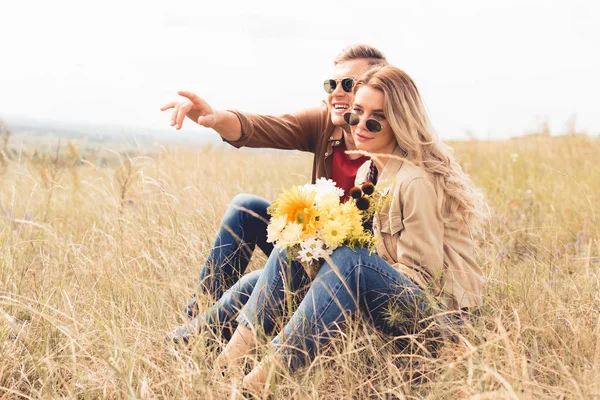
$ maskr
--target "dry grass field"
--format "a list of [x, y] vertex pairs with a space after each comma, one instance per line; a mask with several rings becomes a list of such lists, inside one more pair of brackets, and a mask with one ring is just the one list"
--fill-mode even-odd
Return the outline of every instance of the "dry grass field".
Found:
[[[311, 154], [238, 151], [229, 148], [163, 149], [105, 163], [78, 160], [84, 155], [73, 143], [55, 154], [10, 153], [0, 138], [0, 289], [0, 398], [126, 398], [215, 399], [230, 398], [241, 375], [222, 378], [212, 366], [217, 353], [202, 336], [186, 348], [165, 341], [162, 334], [182, 323], [181, 308], [188, 300], [229, 200], [242, 191], [273, 199], [281, 189], [310, 180]], [[457, 332], [458, 341], [447, 343], [436, 358], [425, 353], [396, 353], [376, 331], [355, 323], [307, 369], [293, 376], [280, 376], [274, 398], [447, 399], [461, 398], [600, 399], [600, 140], [575, 135], [562, 137], [534, 136], [498, 142], [469, 141], [452, 144], [462, 166], [486, 193], [490, 217], [483, 235], [478, 238], [478, 258], [486, 273], [485, 303], [478, 318]], [[257, 253], [250, 267], [257, 268], [265, 259]]]

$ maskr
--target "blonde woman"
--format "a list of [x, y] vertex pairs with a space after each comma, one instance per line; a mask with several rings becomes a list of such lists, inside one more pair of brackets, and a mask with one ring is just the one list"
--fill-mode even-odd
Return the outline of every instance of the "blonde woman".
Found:
[[[364, 318], [387, 335], [400, 336], [418, 333], [430, 324], [432, 312], [460, 312], [476, 308], [481, 302], [483, 275], [474, 258], [474, 243], [471, 235], [483, 219], [481, 195], [455, 161], [448, 147], [439, 141], [433, 132], [416, 86], [406, 73], [392, 66], [374, 69], [362, 76], [355, 87], [355, 97], [351, 111], [345, 115], [357, 147], [374, 155], [358, 170], [356, 182], [387, 183], [392, 202], [373, 218], [373, 232], [381, 238], [374, 254], [364, 249], [339, 248], [331, 255], [332, 263], [325, 263], [312, 282], [304, 298], [282, 331], [273, 340], [275, 358], [286, 363], [292, 371], [310, 361], [318, 349], [337, 333], [345, 320], [354, 312], [360, 312]], [[238, 317], [239, 326], [218, 361], [230, 362], [246, 354], [255, 341], [256, 332], [269, 332], [281, 312], [286, 290], [296, 291], [309, 280], [299, 263], [281, 261], [285, 253], [276, 250], [271, 255], [253, 293]], [[265, 363], [260, 363], [245, 377], [244, 386], [262, 391], [265, 379]], [[389, 317], [390, 307], [403, 316], [392, 324]]]

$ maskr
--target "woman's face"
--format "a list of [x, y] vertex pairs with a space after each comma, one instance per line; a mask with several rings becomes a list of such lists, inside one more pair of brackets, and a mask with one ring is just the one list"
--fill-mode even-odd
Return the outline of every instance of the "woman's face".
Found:
[[355, 79], [369, 67], [367, 59], [357, 59], [343, 62], [342, 62], [334, 66], [333, 74], [330, 78], [338, 81], [335, 89], [332, 93], [328, 94], [327, 101], [331, 114], [332, 123], [337, 126], [343, 126], [346, 124], [343, 115], [350, 110], [350, 107], [352, 103], [352, 91], [349, 93], [343, 90], [341, 80], [345, 78], [351, 78]]
[[[384, 116], [384, 96], [383, 92], [366, 85], [359, 87], [356, 93], [351, 111], [357, 115], [360, 119], [359, 124], [351, 128], [355, 144], [358, 149], [374, 153], [378, 153], [391, 154], [397, 145], [397, 141], [389, 123]], [[382, 128], [380, 132], [376, 133], [371, 132], [367, 129], [366, 122], [369, 119], [373, 119], [379, 122]]]

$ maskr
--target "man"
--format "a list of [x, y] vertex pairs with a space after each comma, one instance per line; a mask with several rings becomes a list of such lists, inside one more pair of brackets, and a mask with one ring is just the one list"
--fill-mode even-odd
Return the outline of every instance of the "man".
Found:
[[[353, 186], [357, 170], [366, 159], [357, 155], [347, 155], [344, 150], [356, 150], [352, 137], [343, 116], [351, 107], [354, 79], [374, 65], [387, 64], [385, 57], [380, 51], [372, 47], [358, 44], [346, 48], [335, 58], [332, 78], [324, 81], [324, 87], [329, 96], [321, 106], [278, 117], [231, 111], [214, 110], [206, 101], [193, 93], [185, 91], [178, 92], [185, 100], [172, 102], [162, 107], [162, 111], [172, 109], [171, 125], [180, 130], [186, 116], [200, 125], [214, 130], [227, 142], [235, 147], [269, 148], [306, 151], [314, 153], [312, 176], [312, 182], [321, 177], [335, 181], [338, 186], [346, 191]], [[252, 195], [242, 194], [234, 198], [223, 219], [214, 245], [201, 271], [197, 290], [217, 302], [199, 318], [196, 318], [170, 333], [169, 337], [176, 341], [186, 341], [204, 325], [228, 339], [235, 328], [235, 317], [248, 298], [260, 274], [260, 269], [243, 276], [256, 245], [268, 256], [274, 247], [266, 242], [268, 217], [267, 208], [270, 204], [267, 200]], [[195, 295], [184, 311], [192, 319], [199, 313]]]

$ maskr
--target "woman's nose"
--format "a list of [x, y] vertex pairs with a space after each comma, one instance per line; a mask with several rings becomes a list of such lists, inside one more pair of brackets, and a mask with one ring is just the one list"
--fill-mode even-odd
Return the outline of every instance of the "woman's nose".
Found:
[[362, 116], [363, 117], [359, 117], [359, 121], [357, 125], [356, 124], [356, 129], [360, 130], [358, 131], [362, 131], [366, 130], [366, 121], [367, 119]]

